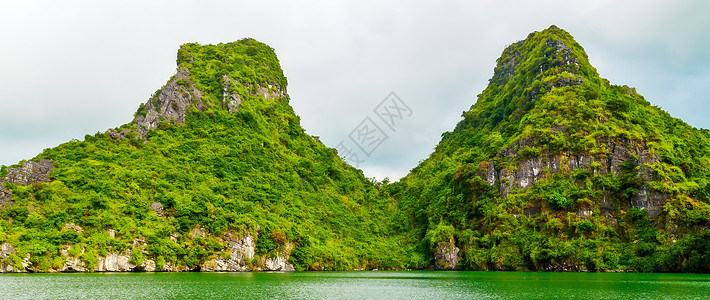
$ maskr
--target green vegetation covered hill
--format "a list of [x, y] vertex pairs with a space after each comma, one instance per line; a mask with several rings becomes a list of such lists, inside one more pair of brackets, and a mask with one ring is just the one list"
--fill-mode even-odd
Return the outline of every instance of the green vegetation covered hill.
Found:
[[0, 272], [93, 271], [144, 271], [347, 270], [365, 268], [461, 269], [466, 270], [635, 271], [710, 272], [710, 185], [710, 132], [693, 128], [651, 104], [629, 87], [612, 85], [591, 66], [583, 49], [567, 32], [553, 26], [505, 48], [489, 84], [453, 131], [444, 133], [434, 152], [401, 181], [390, 184], [373, 182], [339, 158], [336, 152], [305, 133], [289, 103], [286, 81], [272, 48], [251, 39], [220, 45], [185, 44], [178, 50], [177, 73], [139, 109], [131, 123], [47, 150], [31, 160], [0, 169]]
[[5, 191], [1, 191], [0, 240], [3, 244], [2, 270], [7, 271], [29, 270], [34, 271], [223, 270], [320, 270], [401, 267], [404, 256], [397, 237], [389, 226], [391, 211], [396, 208], [387, 195], [380, 194], [378, 186], [339, 158], [335, 150], [324, 146], [318, 139], [305, 133], [289, 103], [284, 77], [273, 49], [251, 38], [232, 43], [213, 45], [185, 44], [178, 51], [178, 73], [139, 108], [132, 123], [46, 150], [31, 161], [2, 169]]
[[490, 83], [453, 131], [444, 133], [435, 151], [406, 177], [390, 187], [406, 219], [406, 230], [413, 253], [412, 266], [482, 270], [616, 270], [710, 272], [710, 232], [706, 231], [710, 214], [709, 198], [710, 188], [710, 135], [708, 131], [695, 129], [649, 103], [632, 88], [608, 84], [591, 65], [583, 49], [567, 32], [552, 26], [506, 48], [498, 60]]

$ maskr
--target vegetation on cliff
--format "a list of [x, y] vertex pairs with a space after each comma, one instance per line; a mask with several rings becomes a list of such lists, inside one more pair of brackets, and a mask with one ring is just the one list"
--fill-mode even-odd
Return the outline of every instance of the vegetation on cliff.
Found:
[[[236, 254], [246, 269], [254, 269], [268, 258], [286, 260], [298, 270], [345, 270], [363, 268], [498, 270], [710, 272], [710, 185], [710, 132], [693, 128], [649, 103], [631, 87], [613, 85], [598, 75], [581, 46], [566, 32], [553, 26], [505, 48], [489, 84], [453, 131], [444, 133], [434, 152], [398, 183], [377, 183], [344, 162], [335, 151], [304, 132], [286, 94], [287, 83], [272, 48], [251, 39], [220, 45], [185, 44], [178, 51], [177, 74], [136, 111], [134, 122], [44, 151], [32, 161], [0, 169], [0, 235], [2, 266], [35, 271], [65, 270], [67, 265], [83, 264], [90, 271], [100, 258], [123, 252], [138, 271], [151, 261], [157, 270], [199, 270], [228, 260]], [[251, 237], [255, 238], [254, 254], [234, 253], [251, 247]]]
[[499, 60], [489, 84], [453, 131], [444, 133], [434, 152], [408, 175], [390, 188], [407, 219], [406, 228], [414, 252], [419, 253], [411, 263], [415, 267], [431, 266], [436, 248], [452, 243], [461, 250], [457, 268], [477, 270], [616, 270], [710, 272], [710, 233], [706, 232], [710, 210], [708, 203], [710, 174], [710, 135], [708, 131], [695, 129], [649, 103], [632, 88], [613, 85], [601, 78], [590, 64], [584, 51], [567, 32], [552, 26], [506, 48]]
[[[21, 260], [29, 253], [36, 271], [59, 270], [67, 260], [62, 251], [68, 244], [70, 257], [81, 258], [89, 270], [96, 264], [97, 256], [133, 251], [133, 264], [141, 265], [136, 256], [155, 259], [159, 271], [166, 263], [186, 269], [200, 269], [201, 264], [211, 258], [229, 255], [223, 237], [226, 232], [256, 236], [256, 255], [253, 264], [261, 257], [282, 255], [290, 249], [290, 262], [299, 270], [321, 270], [400, 267], [404, 256], [389, 219], [394, 206], [387, 195], [381, 194], [375, 183], [341, 160], [334, 149], [325, 147], [318, 139], [305, 133], [285, 94], [268, 100], [257, 89], [285, 89], [286, 81], [272, 48], [253, 40], [247, 39], [232, 43], [215, 45], [185, 44], [178, 53], [178, 70], [189, 70], [189, 77], [174, 79], [177, 92], [188, 93], [195, 89], [203, 95], [186, 108], [184, 124], [161, 117], [159, 126], [140, 139], [137, 121], [108, 132], [85, 136], [85, 141], [71, 141], [41, 153], [34, 159], [51, 159], [55, 167], [48, 182], [25, 185], [6, 184], [13, 201], [1, 210], [0, 241], [13, 245], [16, 251], [8, 263], [21, 269]], [[147, 114], [146, 107], [178, 104], [175, 99], [158, 104], [159, 95], [168, 93], [169, 84], [150, 98], [154, 105], [141, 105], [136, 120]], [[232, 94], [240, 99], [238, 110], [232, 113], [225, 109], [226, 94]], [[232, 82], [223, 86], [225, 76]], [[207, 235], [195, 234], [196, 228]]]

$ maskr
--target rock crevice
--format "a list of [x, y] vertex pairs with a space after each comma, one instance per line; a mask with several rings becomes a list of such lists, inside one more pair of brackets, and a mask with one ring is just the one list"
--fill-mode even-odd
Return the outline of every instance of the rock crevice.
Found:
[[189, 71], [186, 69], [180, 69], [160, 91], [146, 103], [144, 107], [145, 111], [139, 111], [133, 122], [138, 129], [138, 137], [144, 138], [150, 130], [158, 128], [161, 121], [165, 121], [173, 124], [184, 123], [190, 107], [194, 107], [201, 111], [207, 108], [202, 100], [203, 98], [203, 93], [193, 86], [189, 77]]
[[[516, 142], [512, 145], [501, 150], [497, 156], [489, 163], [485, 173], [485, 178], [489, 185], [497, 186], [501, 197], [505, 198], [514, 189], [525, 189], [534, 185], [537, 181], [560, 172], [571, 172], [577, 169], [586, 169], [593, 173], [620, 175], [625, 165], [641, 166], [635, 177], [643, 178], [643, 185], [639, 188], [637, 193], [631, 197], [630, 202], [631, 206], [637, 209], [646, 209], [649, 217], [655, 217], [660, 212], [665, 201], [665, 197], [662, 193], [649, 189], [648, 182], [652, 179], [653, 170], [646, 165], [660, 163], [660, 158], [656, 154], [648, 150], [643, 142], [635, 142], [622, 138], [617, 140], [606, 140], [606, 148], [610, 151], [605, 155], [592, 155], [585, 153], [554, 153], [532, 157], [521, 157], [519, 149], [535, 146], [535, 141], [531, 139], [523, 139]], [[600, 204], [602, 210], [609, 212], [613, 209], [608, 201], [608, 194]], [[496, 161], [508, 162], [508, 166], [496, 166]], [[587, 212], [581, 210], [578, 214], [586, 216]], [[537, 211], [532, 208], [531, 212]]]
[[0, 180], [0, 208], [4, 207], [12, 203], [12, 193], [5, 188], [5, 183], [8, 183], [18, 185], [28, 185], [45, 182], [51, 182], [49, 176], [54, 167], [53, 161], [49, 159], [41, 159], [38, 161], [26, 161], [21, 167], [7, 169], [5, 177]]

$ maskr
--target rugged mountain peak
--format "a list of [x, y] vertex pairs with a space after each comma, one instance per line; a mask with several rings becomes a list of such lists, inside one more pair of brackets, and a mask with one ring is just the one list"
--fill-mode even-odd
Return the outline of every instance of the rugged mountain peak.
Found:
[[476, 128], [489, 130], [495, 128], [506, 127], [511, 123], [516, 123], [532, 108], [542, 95], [549, 93], [554, 88], [583, 85], [597, 86], [604, 83], [597, 72], [591, 65], [584, 50], [569, 33], [553, 25], [547, 29], [529, 34], [526, 39], [514, 43], [506, 47], [499, 58], [494, 69], [494, 74], [485, 90], [479, 95], [476, 103], [469, 112], [464, 113], [465, 120], [457, 125], [456, 131]]
[[192, 108], [201, 111], [209, 109], [226, 110], [231, 113], [236, 112], [242, 102], [248, 99], [269, 101], [287, 96], [286, 89], [287, 83], [273, 49], [265, 44], [252, 39], [243, 39], [236, 42], [214, 45], [203, 45], [192, 43], [181, 45], [177, 55], [177, 73], [145, 103], [141, 104], [132, 123], [133, 128], [124, 128], [119, 132], [111, 128], [107, 133], [116, 138], [131, 136], [144, 139], [149, 131], [160, 127], [161, 125], [185, 123], [186, 117]]
[[178, 50], [176, 74], [140, 107], [133, 121], [105, 134], [86, 135], [83, 141], [74, 140], [45, 150], [30, 162], [0, 169], [0, 272], [63, 272], [164, 271], [329, 270], [387, 268], [403, 269], [408, 256], [392, 223], [398, 212], [381, 186], [376, 185], [302, 128], [286, 93], [287, 83], [272, 48], [251, 39], [216, 45], [185, 44]]
[[[516, 75], [523, 76], [526, 81], [531, 83], [536, 79], [542, 79], [546, 82], [554, 81], [550, 85], [580, 84], [588, 76], [599, 76], [589, 64], [587, 55], [579, 44], [574, 40], [570, 34], [553, 25], [543, 31], [530, 33], [527, 38], [506, 47], [501, 56], [497, 61], [493, 78], [489, 81], [501, 85], [508, 84]], [[555, 78], [548, 78], [551, 76], [558, 76]]]
[[[453, 131], [444, 133], [435, 151], [396, 186], [400, 207], [412, 220], [411, 240], [429, 253], [435, 267], [450, 266], [455, 261], [458, 268], [489, 270], [610, 270], [630, 268], [649, 271], [708, 270], [707, 266], [694, 264], [690, 258], [704, 260], [691, 252], [706, 239], [710, 212], [710, 167], [710, 135], [705, 131], [695, 129], [649, 103], [631, 87], [613, 85], [598, 75], [581, 46], [564, 30], [552, 26], [504, 48], [489, 84]], [[607, 249], [613, 249], [622, 255], [608, 261]]]
[[180, 123], [185, 123], [186, 116], [190, 108], [193, 107], [201, 111], [207, 108], [202, 101], [203, 93], [197, 89], [190, 79], [188, 70], [182, 67], [169, 81], [163, 88], [153, 95], [150, 100], [140, 106], [133, 122], [137, 129], [139, 138], [144, 138], [150, 130], [158, 128], [161, 122]]

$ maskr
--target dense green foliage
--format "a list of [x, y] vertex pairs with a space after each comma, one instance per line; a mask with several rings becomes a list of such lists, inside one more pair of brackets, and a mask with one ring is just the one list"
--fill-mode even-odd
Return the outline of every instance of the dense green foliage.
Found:
[[[404, 255], [389, 220], [395, 207], [386, 194], [381, 194], [377, 184], [341, 160], [335, 151], [304, 132], [286, 97], [268, 101], [247, 90], [256, 85], [276, 84], [285, 87], [286, 83], [273, 50], [255, 40], [247, 39], [234, 43], [202, 46], [195, 44], [182, 45], [178, 55], [178, 67], [190, 70], [190, 83], [205, 93], [203, 101], [210, 105], [202, 111], [192, 108], [185, 124], [163, 125], [148, 134], [146, 141], [132, 138], [114, 139], [104, 132], [86, 136], [84, 141], [72, 141], [44, 151], [36, 159], [45, 158], [52, 159], [56, 167], [50, 178], [52, 182], [23, 186], [7, 185], [13, 194], [14, 204], [1, 211], [0, 242], [10, 242], [17, 251], [15, 264], [28, 253], [41, 271], [59, 267], [65, 262], [61, 252], [64, 244], [73, 246], [70, 255], [82, 258], [89, 267], [96, 263], [96, 255], [132, 250], [131, 263], [140, 264], [144, 254], [137, 248], [132, 248], [135, 240], [145, 239], [148, 256], [156, 260], [159, 269], [167, 263], [195, 268], [204, 261], [217, 255], [228, 255], [221, 236], [226, 232], [257, 235], [256, 254], [262, 256], [275, 255], [289, 243], [295, 246], [290, 259], [297, 269], [401, 268]], [[229, 113], [221, 106], [223, 73], [245, 84], [233, 87], [244, 100], [236, 113]], [[162, 203], [165, 217], [159, 216], [150, 209], [152, 202]], [[189, 233], [201, 225], [208, 234], [203, 238]], [[84, 229], [79, 232], [64, 225], [72, 223]], [[109, 229], [115, 230], [115, 239], [109, 236]], [[132, 124], [118, 128], [133, 130]], [[145, 115], [145, 105], [137, 113]]]
[[274, 50], [264, 44], [252, 39], [244, 39], [237, 42], [215, 45], [202, 45], [194, 43], [182, 45], [178, 52], [177, 62], [178, 68], [190, 69], [190, 79], [195, 83], [195, 87], [204, 93], [207, 101], [217, 103], [221, 101], [223, 76], [226, 75], [230, 78], [237, 79], [242, 85], [232, 86], [239, 94], [245, 96], [250, 88], [254, 93], [258, 86], [274, 85], [285, 88], [287, 84], [287, 80], [282, 71]]
[[[709, 272], [706, 228], [710, 214], [707, 191], [710, 180], [710, 135], [708, 131], [695, 129], [654, 106], [628, 87], [610, 85], [589, 63], [583, 49], [566, 32], [553, 26], [507, 48], [499, 60], [490, 83], [453, 132], [445, 132], [435, 151], [406, 177], [390, 187], [405, 217], [412, 251], [419, 253], [412, 262], [413, 266], [424, 267], [433, 263], [432, 252], [440, 241], [433, 238], [443, 225], [453, 226], [457, 246], [463, 250], [458, 268], [480, 270], [496, 269], [511, 270], [557, 270], [564, 266], [594, 270], [635, 269], [641, 271], [678, 271]], [[521, 161], [541, 157], [546, 161], [556, 155], [584, 155], [595, 159], [588, 169], [565, 170], [556, 173], [541, 169], [541, 179], [527, 189], [514, 188], [504, 197], [500, 196], [499, 185], [490, 186], [485, 177], [491, 163], [499, 170], [515, 171]], [[599, 171], [608, 168], [609, 145], [643, 148], [660, 157], [662, 161], [638, 166], [631, 160], [622, 163], [619, 174]], [[644, 186], [667, 197], [657, 218], [645, 218], [645, 211], [634, 209], [629, 200]], [[640, 168], [650, 168], [653, 178], [646, 183], [641, 176]], [[606, 197], [614, 210], [605, 211], [599, 207]], [[592, 210], [591, 217], [582, 216], [577, 212], [584, 208]], [[507, 147], [517, 154], [510, 156], [500, 152]]]
[[[268, 101], [259, 92], [285, 91], [287, 83], [272, 48], [251, 39], [220, 45], [184, 44], [177, 53], [178, 72], [188, 71], [189, 77], [172, 78], [185, 94], [195, 89], [203, 93], [199, 103], [190, 108], [184, 124], [165, 119], [142, 140], [135, 122], [44, 151], [35, 159], [51, 159], [56, 167], [50, 175], [51, 182], [25, 186], [6, 184], [14, 202], [0, 210], [0, 241], [12, 244], [17, 251], [3, 262], [20, 269], [27, 253], [39, 271], [61, 268], [65, 261], [64, 251], [91, 266], [108, 253], [130, 253], [130, 262], [137, 265], [147, 259], [154, 260], [158, 271], [168, 264], [195, 269], [210, 258], [229, 256], [224, 239], [227, 233], [256, 236], [256, 258], [245, 262], [253, 265], [260, 257], [275, 256], [292, 247], [290, 261], [299, 270], [341, 270], [363, 268], [433, 268], [437, 249], [460, 248], [458, 268], [469, 270], [624, 270], [678, 272], [710, 272], [710, 234], [705, 230], [710, 224], [710, 131], [695, 129], [649, 103], [633, 89], [609, 84], [590, 64], [582, 47], [566, 32], [554, 26], [505, 48], [490, 83], [453, 131], [444, 133], [434, 152], [401, 181], [390, 184], [367, 179], [316, 138], [305, 133], [285, 94]], [[578, 168], [540, 169], [534, 183], [524, 188], [509, 185], [508, 179], [489, 174], [514, 174], [523, 163], [552, 161], [570, 156], [587, 158], [589, 164]], [[639, 194], [653, 194], [661, 209], [652, 216], [633, 201]], [[136, 119], [146, 117], [161, 95], [161, 89], [136, 111]], [[238, 95], [241, 102], [236, 113], [227, 112], [227, 93]], [[624, 161], [612, 161], [623, 147]], [[162, 216], [150, 208], [160, 203]], [[9, 167], [0, 168], [2, 178]]]

